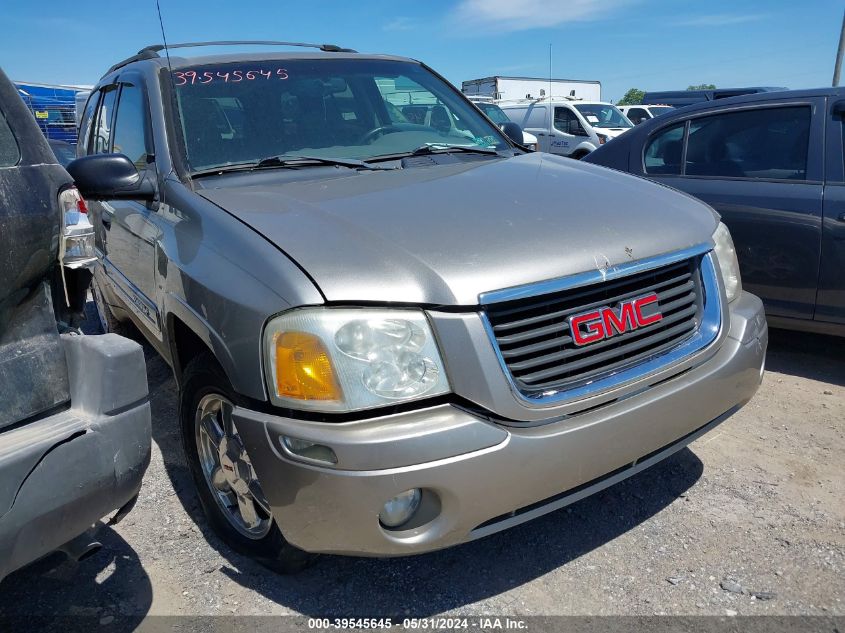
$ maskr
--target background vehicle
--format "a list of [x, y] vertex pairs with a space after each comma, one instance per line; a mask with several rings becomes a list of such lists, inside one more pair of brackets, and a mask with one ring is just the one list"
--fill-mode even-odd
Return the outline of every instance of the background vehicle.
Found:
[[560, 79], [494, 76], [485, 78], [462, 81], [462, 91], [467, 97], [478, 96], [489, 97], [497, 101], [503, 100], [536, 99], [543, 97], [574, 98], [591, 101], [601, 101], [601, 83], [596, 81]]
[[646, 92], [643, 99], [643, 104], [648, 105], [652, 104], [656, 105], [661, 104], [680, 107], [706, 101], [710, 101], [742, 95], [787, 90], [782, 87], [748, 87], [746, 88], [731, 88], [700, 90], [685, 90]]
[[[552, 153], [577, 159], [581, 158], [634, 126], [613, 104], [593, 102], [546, 99], [528, 102], [500, 102], [500, 107], [511, 120], [519, 124], [526, 131], [537, 136], [540, 151]], [[549, 120], [550, 111], [553, 115], [552, 124]]]
[[[492, 121], [497, 125], [501, 127], [510, 121], [510, 120], [501, 108], [490, 100], [474, 98], [469, 99]], [[533, 151], [537, 151], [539, 147], [537, 137], [522, 130], [523, 137], [522, 144]]]
[[[446, 81], [415, 59], [362, 54], [329, 45], [299, 45], [296, 52], [176, 56], [174, 45], [167, 60], [155, 45], [112, 67], [97, 85], [85, 110], [78, 159], [68, 167], [90, 204], [103, 261], [94, 283], [106, 324], [130, 318], [172, 367], [179, 387], [181, 432], [187, 460], [209, 522], [227, 543], [279, 571], [294, 571], [310, 560], [305, 552], [389, 556], [425, 552], [469, 541], [551, 511], [646, 468], [720, 423], [752, 396], [761, 379], [767, 336], [760, 300], [742, 291], [728, 232], [707, 205], [652, 183], [554, 156], [522, 151]], [[427, 108], [425, 120], [407, 121], [404, 106]], [[106, 116], [113, 119], [106, 145], [96, 131]]]
[[763, 299], [772, 326], [845, 334], [845, 175], [843, 171], [843, 131], [842, 113], [845, 109], [845, 90], [838, 88], [805, 91], [769, 92], [697, 104], [647, 122], [589, 158], [590, 162], [642, 175], [693, 195], [713, 206], [721, 215], [734, 237], [745, 286]]
[[20, 96], [34, 117], [44, 136], [50, 139], [76, 144], [76, 130], [75, 97], [77, 89], [70, 86], [62, 86], [19, 82], [15, 85]]
[[5, 261], [0, 273], [0, 516], [0, 580], [9, 573], [59, 548], [74, 557], [84, 556], [99, 547], [89, 529], [99, 519], [117, 509], [119, 519], [131, 508], [150, 457], [150, 414], [143, 352], [138, 344], [115, 335], [83, 336], [71, 326], [84, 307], [93, 259], [93, 234], [83, 202], [66, 171], [58, 164], [45, 139], [9, 79], [0, 71], [0, 228], [0, 245]]
[[616, 106], [635, 126], [645, 121], [670, 112], [674, 109], [672, 106], [662, 105], [628, 105], [624, 106]]

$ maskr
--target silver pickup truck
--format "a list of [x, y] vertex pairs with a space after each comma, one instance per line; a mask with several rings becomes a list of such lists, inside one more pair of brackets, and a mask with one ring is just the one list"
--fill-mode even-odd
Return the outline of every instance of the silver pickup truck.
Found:
[[91, 93], [81, 126], [80, 157], [68, 168], [89, 200], [102, 259], [93, 284], [101, 319], [111, 329], [132, 321], [173, 368], [180, 392], [180, 420], [186, 454], [208, 519], [228, 544], [283, 572], [298, 569], [316, 552], [389, 556], [431, 551], [488, 535], [564, 506], [652, 465], [719, 424], [750, 399], [761, 381], [768, 335], [760, 301], [742, 290], [730, 234], [710, 207], [676, 191], [616, 172], [520, 148], [439, 75], [414, 59], [360, 54], [328, 44], [295, 52], [179, 57], [177, 46], [167, 60], [155, 45], [110, 68]]

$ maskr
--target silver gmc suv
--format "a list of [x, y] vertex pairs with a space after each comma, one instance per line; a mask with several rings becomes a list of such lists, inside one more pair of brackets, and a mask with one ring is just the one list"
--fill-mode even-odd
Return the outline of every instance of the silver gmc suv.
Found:
[[172, 367], [178, 384], [184, 448], [208, 519], [228, 544], [280, 571], [298, 570], [315, 552], [391, 556], [431, 551], [483, 537], [566, 505], [649, 467], [719, 424], [750, 399], [761, 381], [768, 335], [760, 300], [742, 290], [730, 234], [710, 207], [685, 195], [635, 177], [547, 154], [528, 152], [509, 139], [521, 132], [497, 127], [441, 77], [418, 61], [321, 45], [295, 52], [179, 57], [176, 44], [168, 62], [161, 46], [151, 46], [111, 68], [93, 90], [82, 121], [78, 159], [68, 167], [91, 208], [102, 263], [95, 272], [95, 299], [104, 328], [118, 330], [131, 320]]

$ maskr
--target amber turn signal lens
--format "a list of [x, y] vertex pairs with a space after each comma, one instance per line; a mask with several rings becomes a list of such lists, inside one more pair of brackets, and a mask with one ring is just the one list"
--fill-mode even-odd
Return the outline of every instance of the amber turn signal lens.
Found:
[[275, 336], [276, 385], [278, 396], [302, 400], [327, 400], [342, 401], [342, 393], [335, 376], [327, 350], [320, 339], [316, 335], [300, 332], [283, 332]]

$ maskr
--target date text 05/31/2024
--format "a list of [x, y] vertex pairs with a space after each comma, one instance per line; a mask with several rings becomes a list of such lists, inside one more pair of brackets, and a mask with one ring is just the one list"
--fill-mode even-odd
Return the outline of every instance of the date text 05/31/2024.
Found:
[[528, 627], [525, 620], [506, 617], [486, 617], [457, 617], [405, 618], [400, 621], [389, 618], [309, 618], [308, 623], [308, 628], [314, 630], [384, 629], [399, 628], [406, 630], [431, 630], [435, 631], [468, 629], [489, 630], [524, 630]]

